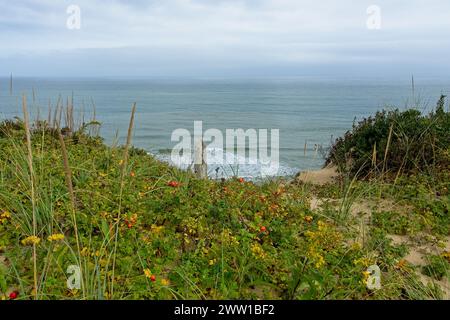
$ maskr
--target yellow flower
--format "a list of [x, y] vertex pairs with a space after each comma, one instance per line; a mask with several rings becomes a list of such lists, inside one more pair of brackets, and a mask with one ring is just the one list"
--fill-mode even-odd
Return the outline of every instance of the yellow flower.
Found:
[[89, 249], [87, 247], [83, 247], [83, 248], [80, 253], [82, 257], [83, 256], [89, 256]]
[[22, 244], [25, 245], [35, 245], [39, 244], [39, 243], [41, 239], [36, 236], [29, 236], [21, 241]]
[[11, 218], [11, 216], [10, 212], [6, 211], [4, 211], [4, 212], [0, 214], [0, 224], [2, 224], [6, 222], [7, 220]]
[[375, 263], [375, 260], [368, 257], [364, 257], [357, 259], [353, 260], [354, 265], [357, 266], [361, 266], [366, 268], [371, 265]]
[[446, 251], [442, 253], [442, 257], [448, 261], [449, 263], [450, 261], [450, 251]]
[[320, 269], [321, 268], [325, 265], [325, 261], [322, 255], [317, 255], [315, 265], [316, 269]]
[[211, 259], [213, 260], [209, 260], [209, 265], [211, 266], [215, 264], [217, 260], [215, 259]]
[[251, 250], [254, 256], [259, 259], [263, 259], [266, 258], [267, 255], [263, 248], [258, 244], [256, 243], [251, 245]]
[[48, 237], [48, 241], [52, 242], [53, 241], [59, 241], [64, 239], [64, 235], [60, 233], [56, 234], [53, 234]]
[[156, 234], [159, 234], [164, 228], [164, 226], [158, 226], [154, 224], [151, 227], [151, 231]]
[[125, 160], [120, 160], [119, 163], [119, 165], [123, 165], [124, 161]]
[[170, 285], [170, 281], [167, 279], [162, 279], [161, 281], [161, 285], [165, 286], [169, 286]]
[[149, 278], [149, 280], [152, 275], [151, 271], [149, 270], [151, 269], [146, 268], [145, 270], [144, 268], [144, 273], [145, 277]]
[[0, 216], [2, 218], [10, 218], [11, 216], [10, 212], [6, 211], [4, 211]]
[[362, 282], [365, 286], [366, 285], [368, 284], [369, 276], [372, 274], [368, 271], [364, 271], [362, 272], [363, 278]]

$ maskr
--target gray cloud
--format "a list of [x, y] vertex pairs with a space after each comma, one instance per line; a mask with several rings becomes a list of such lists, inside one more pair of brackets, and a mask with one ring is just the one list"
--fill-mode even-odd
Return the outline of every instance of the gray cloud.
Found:
[[[375, 3], [368, 1], [356, 1], [248, 0], [187, 0], [123, 1], [78, 0], [57, 2], [48, 0], [7, 1], [0, 0], [0, 62], [6, 73], [13, 72], [17, 74], [67, 76], [67, 74], [93, 76], [97, 75], [122, 76], [168, 75], [172, 76], [217, 75], [299, 75], [306, 73], [395, 72], [420, 72], [432, 74], [447, 74], [450, 68], [447, 58], [450, 52], [450, 22], [447, 16], [450, 11], [450, 2], [444, 0], [376, 1], [382, 12], [382, 29], [375, 31], [366, 29], [367, 7]], [[66, 9], [69, 4], [78, 4], [81, 9], [82, 24], [80, 30], [69, 30], [65, 27], [67, 16]]]

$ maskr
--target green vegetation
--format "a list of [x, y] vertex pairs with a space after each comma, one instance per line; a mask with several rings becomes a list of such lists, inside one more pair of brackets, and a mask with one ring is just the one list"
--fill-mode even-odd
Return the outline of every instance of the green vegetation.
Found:
[[[446, 282], [448, 274], [448, 250], [445, 246], [449, 235], [450, 171], [418, 172], [413, 176], [400, 175], [396, 181], [343, 179], [331, 185], [317, 186], [282, 179], [258, 184], [237, 179], [218, 181], [196, 179], [191, 173], [174, 168], [131, 146], [106, 146], [98, 136], [88, 134], [89, 126], [60, 130], [44, 121], [29, 126], [26, 121], [17, 120], [0, 123], [0, 298], [9, 299], [193, 299], [431, 299], [448, 298], [445, 287], [433, 282], [425, 283], [419, 277], [420, 271]], [[406, 243], [395, 243], [393, 235], [415, 238], [440, 249], [440, 263], [421, 268], [407, 261], [406, 255], [416, 248]], [[444, 124], [448, 127], [448, 114], [436, 115], [421, 118], [413, 112], [376, 115], [376, 119], [383, 119], [385, 133], [378, 135], [377, 168], [391, 125], [390, 119], [400, 117], [396, 125], [405, 121], [442, 121], [426, 139], [431, 139]], [[367, 267], [378, 264], [382, 273], [382, 289], [367, 289]], [[81, 289], [67, 289], [69, 265], [79, 266], [81, 271]], [[441, 138], [433, 142], [433, 166], [444, 166], [442, 142]], [[393, 170], [399, 161], [389, 150], [385, 170]], [[362, 159], [372, 147], [361, 145], [361, 157], [353, 160], [367, 170]], [[350, 148], [347, 139], [363, 142], [359, 135], [352, 134], [337, 144]], [[392, 134], [392, 147], [403, 141], [400, 135]], [[417, 157], [403, 162], [403, 170], [410, 168]], [[318, 198], [321, 202], [316, 208], [310, 205]], [[360, 204], [374, 204], [367, 211]], [[440, 136], [449, 137], [443, 130]]]
[[402, 174], [414, 174], [425, 171], [430, 174], [443, 170], [450, 170], [450, 112], [445, 112], [445, 96], [441, 96], [434, 111], [424, 116], [416, 109], [385, 111], [377, 112], [375, 116], [367, 118], [354, 125], [352, 130], [347, 132], [343, 137], [336, 140], [327, 158], [327, 163], [333, 163], [339, 166], [341, 171], [364, 177], [382, 174], [398, 176]]

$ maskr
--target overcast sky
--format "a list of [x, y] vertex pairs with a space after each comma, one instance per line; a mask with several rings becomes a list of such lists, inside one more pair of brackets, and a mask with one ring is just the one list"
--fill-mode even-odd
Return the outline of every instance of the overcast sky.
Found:
[[[202, 77], [272, 77], [321, 75], [382, 76], [398, 75], [448, 76], [450, 71], [450, 0], [383, 0], [377, 1], [317, 0], [313, 1], [293, 0], [158, 0], [150, 1], [138, 0], [124, 1], [77, 0], [67, 1], [43, 0], [0, 0], [0, 75], [47, 76]], [[65, 11], [71, 3], [81, 8], [81, 29], [69, 30], [65, 25], [70, 15]], [[381, 10], [381, 29], [372, 30], [367, 27], [367, 7], [377, 5]]]

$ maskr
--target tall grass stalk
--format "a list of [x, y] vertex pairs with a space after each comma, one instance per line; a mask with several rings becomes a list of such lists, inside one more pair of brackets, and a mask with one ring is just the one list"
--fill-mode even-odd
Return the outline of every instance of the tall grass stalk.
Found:
[[[29, 178], [31, 194], [32, 212], [32, 232], [34, 237], [38, 236], [37, 235], [36, 208], [36, 204], [35, 189], [34, 180], [33, 157], [31, 143], [30, 125], [28, 112], [27, 107], [26, 95], [23, 95], [22, 100], [22, 105], [24, 117], [24, 121], [26, 137], [27, 149], [27, 158], [29, 173], [30, 173]], [[37, 243], [33, 242], [33, 254], [32, 252], [33, 260], [33, 269], [34, 291], [34, 296], [37, 301], [38, 297], [38, 286], [37, 263], [37, 259], [36, 244]]]
[[118, 241], [118, 237], [121, 217], [122, 203], [122, 197], [125, 179], [125, 175], [128, 162], [129, 154], [128, 150], [131, 144], [131, 140], [132, 132], [134, 124], [134, 119], [136, 107], [136, 103], [134, 103], [132, 107], [131, 115], [128, 130], [126, 143], [125, 145], [123, 159], [121, 165], [120, 183], [119, 200], [119, 204], [116, 222], [115, 234], [114, 245], [113, 258], [112, 267], [111, 290], [111, 297], [113, 297], [114, 292], [115, 270], [116, 258]]
[[81, 252], [79, 236], [76, 215], [76, 203], [72, 180], [72, 173], [69, 164], [68, 155], [63, 136], [61, 132], [58, 127], [58, 134], [62, 152], [64, 169], [65, 173], [65, 177], [70, 199], [71, 209], [71, 213], [74, 230], [77, 249], [78, 259], [78, 265], [80, 269], [80, 276], [82, 289], [83, 293], [85, 292], [84, 288], [85, 288], [83, 281], [83, 271], [81, 259]]

